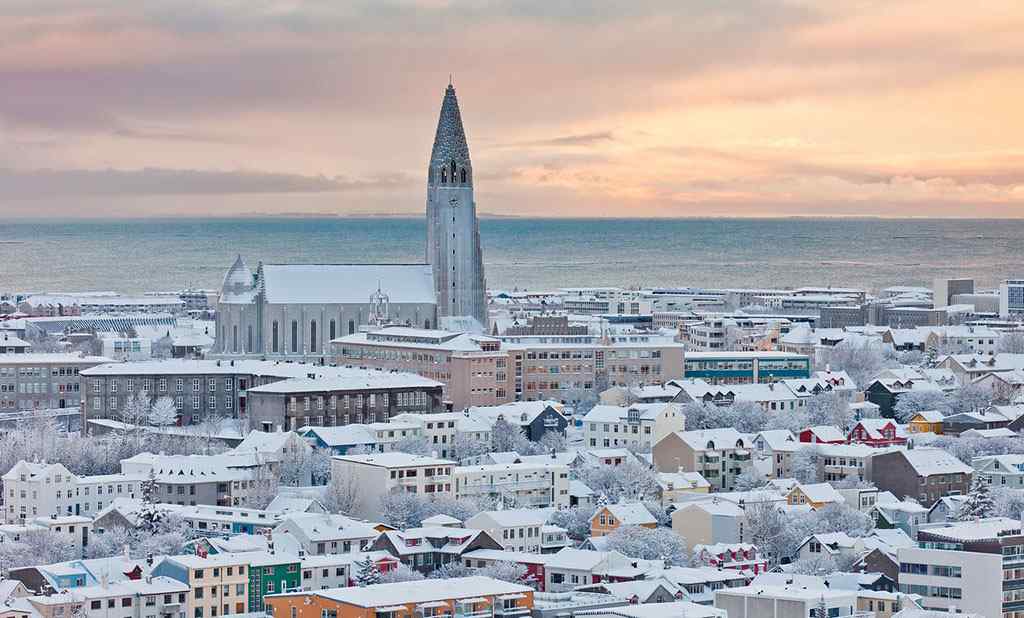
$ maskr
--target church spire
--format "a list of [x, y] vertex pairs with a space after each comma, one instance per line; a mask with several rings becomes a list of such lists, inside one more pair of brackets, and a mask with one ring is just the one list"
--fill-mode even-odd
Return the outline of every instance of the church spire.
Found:
[[431, 170], [437, 173], [445, 166], [450, 166], [454, 162], [459, 171], [464, 168], [469, 172], [471, 168], [468, 144], [466, 138], [454, 86], [450, 83], [446, 89], [442, 104], [430, 161]]

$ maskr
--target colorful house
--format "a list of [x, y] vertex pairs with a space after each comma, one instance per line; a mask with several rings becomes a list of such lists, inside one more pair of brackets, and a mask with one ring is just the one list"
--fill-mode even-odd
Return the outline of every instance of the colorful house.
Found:
[[591, 536], [598, 537], [607, 535], [622, 526], [638, 526], [652, 529], [657, 527], [657, 520], [641, 502], [607, 505], [599, 508], [590, 519], [591, 529]]
[[287, 592], [299, 589], [301, 585], [300, 560], [299, 556], [280, 552], [256, 552], [244, 554], [249, 558], [249, 612], [263, 612], [265, 608], [264, 602], [266, 595]]
[[937, 410], [930, 410], [917, 413], [909, 420], [907, 430], [911, 433], [932, 433], [938, 435], [943, 434], [943, 420], [944, 416]]
[[792, 505], [807, 505], [816, 510], [824, 507], [830, 504], [838, 504], [846, 502], [844, 497], [834, 489], [830, 483], [815, 483], [813, 484], [798, 484], [791, 489], [786, 498], [787, 504]]
[[529, 615], [533, 607], [533, 589], [527, 586], [500, 581], [489, 577], [474, 576], [448, 579], [432, 579], [282, 594], [268, 596], [266, 600], [271, 609], [268, 615], [275, 618], [420, 618], [445, 616], [515, 618]]
[[847, 439], [840, 429], [834, 426], [825, 425], [807, 427], [799, 433], [799, 441], [803, 443], [840, 444], [846, 443]]
[[898, 435], [896, 423], [892, 419], [878, 418], [862, 419], [849, 431], [849, 442], [864, 444], [874, 447], [880, 447], [905, 444], [907, 439]]

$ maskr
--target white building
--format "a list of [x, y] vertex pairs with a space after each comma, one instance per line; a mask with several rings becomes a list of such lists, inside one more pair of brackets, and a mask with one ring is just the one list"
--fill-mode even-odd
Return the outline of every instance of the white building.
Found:
[[805, 618], [816, 615], [816, 611], [823, 603], [829, 617], [838, 617], [849, 616], [859, 618], [873, 618], [874, 612], [858, 612], [857, 607], [857, 592], [853, 590], [811, 589], [801, 585], [783, 586], [761, 585], [753, 585], [737, 588], [720, 589], [715, 592], [715, 607], [727, 611], [729, 618]]
[[542, 532], [550, 512], [544, 509], [520, 508], [514, 509], [481, 512], [465, 521], [465, 527], [485, 531], [508, 551], [542, 554], [543, 537]]
[[413, 424], [419, 427], [421, 432], [437, 456], [444, 458], [451, 456], [452, 446], [457, 440], [469, 440], [486, 443], [491, 441], [491, 425], [477, 418], [473, 418], [462, 412], [450, 412], [431, 414], [400, 414], [391, 418], [392, 422], [397, 422]]
[[420, 456], [399, 452], [391, 452], [367, 455], [349, 455], [333, 457], [331, 465], [331, 481], [350, 484], [359, 496], [352, 514], [367, 518], [376, 518], [380, 516], [381, 499], [388, 494], [398, 491], [428, 496], [441, 494], [453, 496], [452, 471], [456, 464], [451, 460]]
[[680, 404], [670, 403], [653, 403], [641, 404], [637, 403], [626, 407], [598, 405], [593, 408], [583, 417], [584, 443], [591, 447], [610, 447], [629, 446], [646, 450], [650, 449], [663, 437], [674, 431], [683, 431], [685, 427], [685, 420]]
[[284, 517], [274, 529], [274, 535], [290, 534], [297, 539], [303, 552], [308, 555], [351, 554], [364, 551], [379, 534], [378, 530], [367, 524], [338, 514], [292, 513]]
[[39, 517], [74, 515], [92, 516], [117, 498], [130, 498], [141, 497], [140, 488], [145, 476], [138, 474], [121, 474], [86, 476], [78, 476], [72, 473], [62, 464], [32, 463], [20, 461], [1, 477], [3, 481], [5, 522], [13, 523], [22, 522]]
[[0, 542], [18, 542], [24, 534], [41, 530], [48, 531], [56, 535], [66, 544], [79, 552], [88, 545], [92, 529], [92, 520], [87, 517], [71, 515], [58, 516], [52, 515], [48, 517], [39, 517], [24, 523], [8, 524], [0, 525]]
[[1006, 319], [1013, 315], [1017, 315], [1024, 314], [1024, 279], [1014, 279], [1005, 281], [1000, 285], [999, 292], [999, 312], [1001, 318]]
[[569, 467], [563, 464], [554, 462], [532, 462], [453, 467], [451, 475], [456, 498], [482, 498], [499, 499], [505, 504], [527, 507], [550, 507], [561, 508], [569, 506]]

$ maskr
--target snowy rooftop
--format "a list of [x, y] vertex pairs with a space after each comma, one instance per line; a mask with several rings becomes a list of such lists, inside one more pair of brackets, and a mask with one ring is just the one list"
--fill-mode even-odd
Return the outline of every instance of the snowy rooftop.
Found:
[[998, 517], [965, 522], [960, 522], [937, 528], [929, 528], [921, 531], [921, 533], [946, 539], [962, 541], [971, 541], [993, 539], [1012, 534], [1021, 535], [1021, 521], [1002, 517]]
[[435, 388], [443, 386], [442, 383], [411, 373], [342, 368], [331, 368], [315, 378], [293, 378], [259, 386], [248, 389], [248, 393], [267, 393], [282, 394], [373, 389], [404, 388]]
[[626, 525], [647, 525], [656, 524], [657, 520], [642, 503], [637, 502], [633, 503], [629, 503], [611, 504], [606, 506], [607, 510], [618, 519], [621, 524]]
[[917, 473], [922, 476], [929, 476], [939, 474], [949, 474], [958, 473], [969, 474], [973, 473], [973, 469], [943, 449], [927, 447], [919, 447], [900, 451]]
[[508, 595], [532, 593], [532, 589], [526, 586], [506, 582], [487, 577], [475, 576], [449, 579], [432, 579], [384, 584], [376, 584], [360, 587], [337, 588], [312, 592], [290, 593], [300, 595], [314, 594], [340, 603], [369, 608], [374, 608], [399, 604], [420, 603], [493, 595]]
[[0, 365], [58, 364], [75, 364], [86, 363], [99, 364], [112, 362], [112, 359], [100, 356], [87, 356], [76, 353], [59, 353], [32, 352], [28, 353], [12, 353], [0, 354]]
[[332, 459], [371, 466], [389, 468], [400, 468], [445, 465], [455, 466], [456, 462], [439, 458], [409, 454], [396, 451], [392, 452], [358, 455], [348, 455], [334, 456]]
[[466, 526], [473, 527], [482, 522], [478, 522], [478, 518], [482, 519], [486, 518], [502, 527], [540, 526], [546, 523], [551, 513], [551, 509], [527, 508], [484, 511], [466, 520]]
[[267, 302], [274, 304], [367, 304], [378, 288], [389, 297], [391, 303], [403, 303], [434, 304], [436, 300], [431, 266], [426, 264], [264, 264], [261, 269]]

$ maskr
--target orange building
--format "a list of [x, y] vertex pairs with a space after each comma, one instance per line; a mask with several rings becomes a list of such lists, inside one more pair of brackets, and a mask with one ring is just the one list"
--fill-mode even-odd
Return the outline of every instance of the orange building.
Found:
[[273, 618], [425, 618], [457, 615], [461, 618], [517, 618], [529, 615], [533, 607], [533, 588], [481, 576], [441, 580], [436, 579], [292, 593], [265, 596], [265, 604], [271, 608]]
[[591, 528], [591, 536], [598, 537], [609, 534], [621, 526], [638, 526], [652, 529], [657, 527], [657, 520], [641, 502], [606, 505], [598, 509], [591, 518], [590, 522]]

